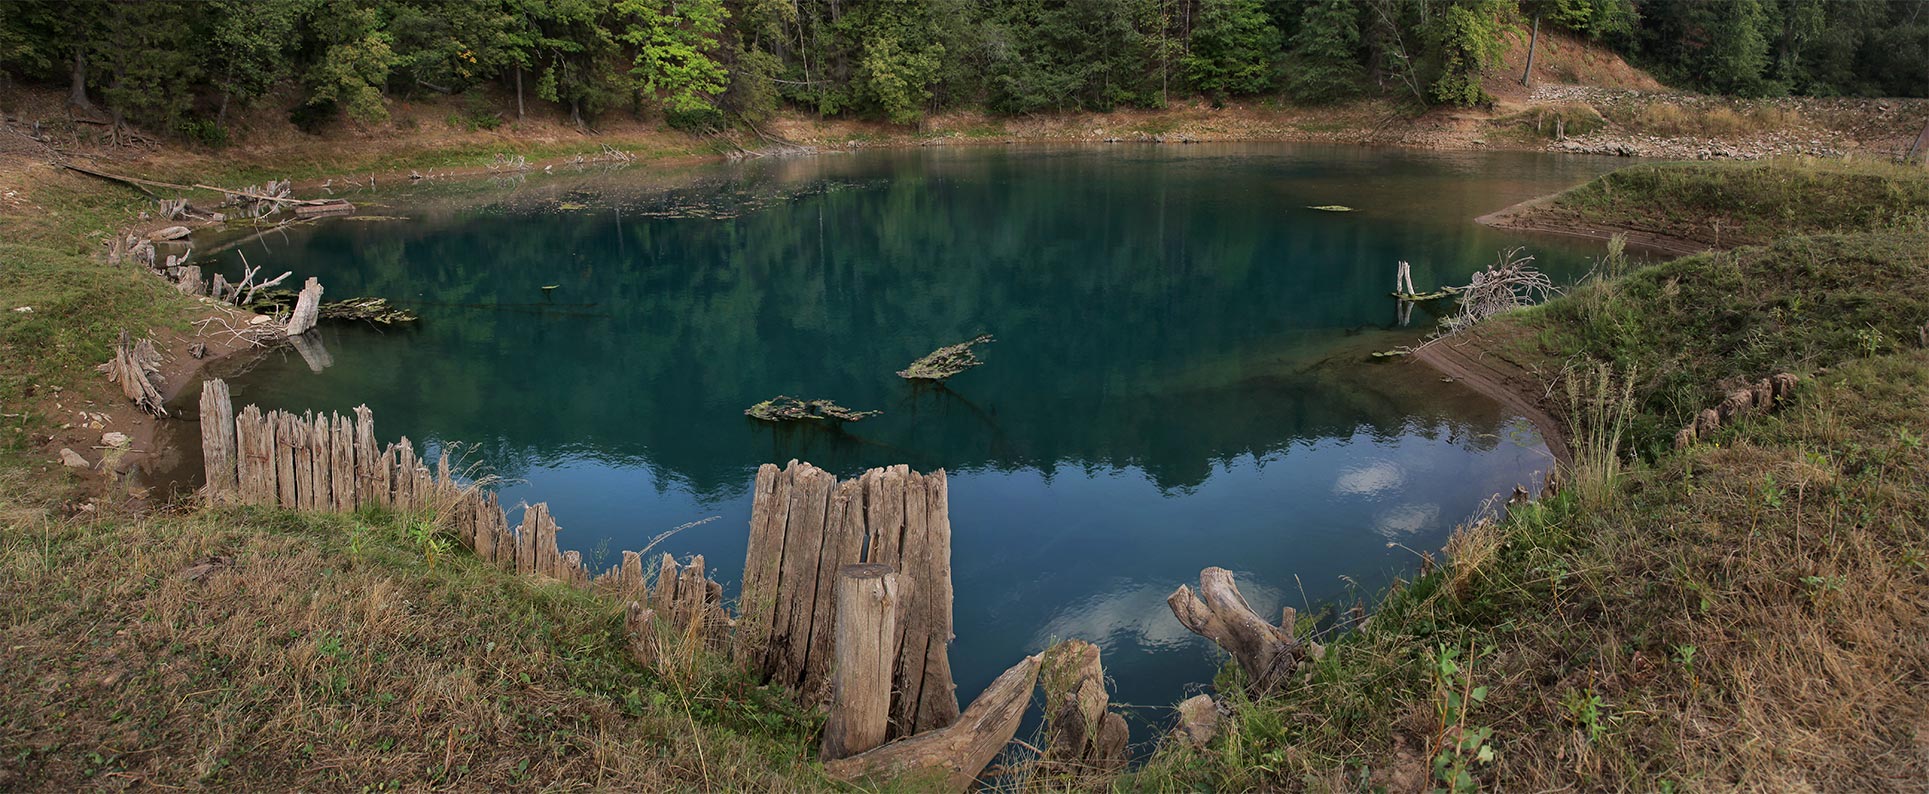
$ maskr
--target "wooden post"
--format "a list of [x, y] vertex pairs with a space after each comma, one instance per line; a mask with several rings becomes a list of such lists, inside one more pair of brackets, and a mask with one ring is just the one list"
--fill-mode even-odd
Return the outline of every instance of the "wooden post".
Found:
[[1929, 123], [1925, 123], [1923, 130], [1911, 145], [1903, 159], [1905, 163], [1912, 162], [1921, 156], [1925, 164], [1929, 164]]
[[296, 305], [292, 311], [285, 330], [288, 336], [298, 336], [313, 328], [317, 319], [323, 290], [316, 277], [310, 277], [306, 281], [298, 296]]
[[275, 442], [274, 456], [276, 475], [276, 495], [281, 507], [291, 509], [298, 508], [298, 479], [296, 462], [302, 439], [297, 418], [285, 412], [277, 411], [270, 414], [270, 420], [275, 426]]
[[236, 424], [228, 385], [222, 379], [211, 379], [204, 383], [200, 400], [200, 427], [202, 436], [206, 490], [205, 495], [210, 502], [219, 503], [231, 501], [237, 497], [238, 481]]
[[998, 676], [953, 725], [881, 746], [851, 757], [828, 762], [824, 767], [830, 776], [847, 781], [863, 778], [920, 783], [933, 787], [919, 790], [967, 791], [979, 774], [1013, 738], [1031, 697], [1043, 657], [1034, 654]]
[[358, 405], [354, 410], [354, 475], [356, 479], [356, 506], [371, 505], [381, 505], [386, 502], [385, 495], [378, 490], [380, 479], [378, 471], [382, 460], [381, 451], [374, 437], [372, 411], [365, 405]]
[[1198, 596], [1183, 584], [1167, 598], [1168, 605], [1186, 628], [1211, 640], [1230, 653], [1246, 675], [1251, 689], [1257, 693], [1264, 693], [1285, 682], [1305, 655], [1320, 653], [1320, 646], [1301, 643], [1292, 632], [1293, 610], [1285, 609], [1281, 626], [1272, 625], [1254, 613], [1236, 586], [1231, 572], [1213, 566], [1201, 572]]
[[812, 619], [817, 596], [818, 572], [828, 505], [835, 477], [807, 464], [799, 464], [793, 483], [773, 633], [775, 659], [772, 664], [773, 679], [793, 689], [802, 683], [808, 651]]
[[331, 491], [334, 497], [334, 509], [339, 512], [352, 512], [357, 506], [359, 499], [357, 492], [359, 487], [354, 426], [349, 419], [339, 414], [333, 414], [332, 419], [332, 446], [334, 458], [331, 468], [332, 474]]
[[791, 469], [781, 469], [771, 464], [760, 465], [754, 484], [750, 532], [739, 605], [741, 628], [737, 636], [736, 656], [741, 664], [766, 673], [777, 602], [777, 587], [782, 559], [795, 460]]
[[835, 604], [837, 582], [844, 567], [860, 563], [863, 529], [862, 484], [854, 479], [835, 485], [827, 511], [823, 542], [818, 571], [817, 597], [814, 605], [806, 666], [799, 690], [805, 702], [820, 702], [830, 691], [836, 629], [834, 625], [839, 618]]
[[830, 668], [830, 705], [820, 757], [827, 762], [873, 749], [884, 742], [889, 725], [893, 663], [896, 657], [897, 576], [890, 566], [878, 564], [843, 565], [835, 584], [835, 637], [833, 645], [834, 662]]

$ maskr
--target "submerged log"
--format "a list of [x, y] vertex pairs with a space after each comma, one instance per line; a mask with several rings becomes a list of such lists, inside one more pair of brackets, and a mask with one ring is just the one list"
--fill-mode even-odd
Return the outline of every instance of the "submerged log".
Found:
[[1249, 688], [1256, 693], [1265, 693], [1284, 683], [1305, 655], [1319, 653], [1319, 646], [1298, 641], [1292, 630], [1294, 611], [1290, 608], [1283, 609], [1282, 625], [1275, 626], [1254, 613], [1236, 586], [1231, 572], [1215, 566], [1202, 570], [1198, 595], [1182, 584], [1166, 601], [1186, 629], [1211, 640], [1230, 653], [1247, 676]]
[[762, 421], [779, 422], [828, 420], [840, 422], [855, 422], [883, 413], [877, 410], [858, 411], [843, 407], [830, 400], [816, 399], [806, 401], [784, 395], [758, 403], [745, 410], [745, 415]]
[[904, 738], [860, 754], [826, 763], [825, 770], [836, 779], [852, 781], [864, 778], [921, 783], [931, 787], [924, 790], [967, 791], [980, 773], [1010, 742], [1030, 701], [1042, 662], [1042, 655], [1029, 656], [996, 678], [954, 724], [947, 727]]
[[991, 334], [984, 334], [970, 340], [940, 348], [912, 362], [906, 369], [897, 372], [900, 377], [912, 380], [942, 381], [985, 363], [977, 357], [973, 348], [977, 345], [990, 343], [995, 340]]
[[889, 726], [893, 663], [897, 655], [898, 577], [889, 565], [861, 564], [841, 567], [835, 585], [834, 661], [830, 666], [830, 704], [820, 756], [827, 761], [843, 758], [875, 748], [884, 742]]

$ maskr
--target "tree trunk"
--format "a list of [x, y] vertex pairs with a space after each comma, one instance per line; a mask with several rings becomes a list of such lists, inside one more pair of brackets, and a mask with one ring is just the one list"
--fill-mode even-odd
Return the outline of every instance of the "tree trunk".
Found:
[[83, 49], [77, 46], [74, 50], [70, 74], [70, 91], [69, 102], [70, 106], [83, 110], [92, 111], [95, 107], [88, 98], [86, 91], [86, 69]]
[[315, 327], [323, 290], [316, 277], [309, 277], [298, 296], [297, 303], [291, 314], [286, 327], [286, 334], [291, 337], [300, 335]]
[[1531, 86], [1531, 76], [1538, 40], [1538, 29], [1540, 20], [1538, 16], [1534, 20], [1530, 44], [1526, 60], [1526, 64], [1521, 81], [1522, 86]]
[[517, 105], [517, 113], [518, 119], [522, 119], [525, 113], [523, 83], [522, 75], [523, 71], [522, 66], [518, 64], [515, 70], [515, 82]]

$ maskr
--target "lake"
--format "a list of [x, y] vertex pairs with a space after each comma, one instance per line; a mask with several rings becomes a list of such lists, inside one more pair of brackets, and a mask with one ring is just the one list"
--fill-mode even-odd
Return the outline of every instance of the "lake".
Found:
[[[395, 187], [343, 194], [366, 212], [409, 220], [330, 220], [257, 237], [209, 257], [233, 278], [249, 263], [321, 278], [329, 298], [383, 296], [421, 313], [415, 328], [325, 325], [319, 333], [334, 363], [317, 373], [289, 350], [227, 369], [238, 406], [345, 411], [366, 402], [383, 441], [406, 434], [505, 479], [502, 503], [548, 501], [564, 541], [602, 568], [667, 529], [713, 517], [658, 547], [681, 556], [700, 552], [730, 592], [742, 570], [752, 474], [759, 463], [804, 459], [844, 476], [892, 463], [950, 472], [956, 629], [952, 658], [963, 703], [1020, 656], [1072, 636], [1100, 644], [1120, 703], [1163, 708], [1211, 680], [1220, 656], [1171, 617], [1163, 598], [1209, 565], [1230, 568], [1261, 615], [1365, 604], [1493, 496], [1537, 481], [1551, 457], [1525, 419], [1415, 363], [1373, 361], [1370, 352], [1418, 342], [1436, 319], [1422, 306], [1402, 328], [1391, 291], [1396, 261], [1410, 260], [1420, 290], [1461, 283], [1505, 248], [1524, 246], [1563, 284], [1584, 273], [1598, 250], [1587, 242], [1524, 238], [1474, 225], [1475, 216], [1585, 181], [1619, 163], [1603, 158], [1252, 144], [907, 149]], [[743, 416], [746, 406], [782, 393], [884, 412], [840, 432], [820, 427], [771, 427]], [[893, 374], [921, 354], [987, 332], [981, 366], [938, 388], [914, 386]]]

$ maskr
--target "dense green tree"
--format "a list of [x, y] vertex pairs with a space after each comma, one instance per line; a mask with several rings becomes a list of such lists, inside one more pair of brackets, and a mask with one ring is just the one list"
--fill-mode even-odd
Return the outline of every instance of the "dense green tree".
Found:
[[1360, 57], [1359, 7], [1349, 0], [1321, 0], [1306, 6], [1292, 39], [1288, 55], [1287, 91], [1293, 98], [1305, 102], [1327, 102], [1351, 96], [1360, 90], [1364, 79], [1364, 70]]
[[1184, 59], [1189, 83], [1197, 90], [1213, 96], [1260, 93], [1271, 88], [1277, 56], [1280, 51], [1280, 34], [1265, 12], [1261, 0], [1202, 0], [1198, 20], [1191, 34], [1191, 50]]
[[729, 75], [716, 59], [727, 13], [721, 0], [618, 0], [615, 8], [624, 23], [617, 37], [635, 47], [634, 66], [630, 73], [644, 91], [661, 99], [667, 119], [675, 126], [693, 129], [714, 129], [723, 121], [714, 101], [728, 86]]
[[1438, 72], [1430, 87], [1431, 97], [1437, 102], [1460, 106], [1473, 106], [1490, 100], [1482, 85], [1483, 72], [1500, 59], [1505, 47], [1501, 37], [1501, 15], [1508, 5], [1503, 0], [1450, 0], [1421, 31], [1433, 50]]
[[211, 23], [205, 50], [205, 69], [210, 82], [220, 95], [215, 117], [217, 124], [224, 120], [231, 103], [249, 104], [264, 96], [293, 74], [294, 56], [288, 45], [304, 20], [302, 6], [292, 3], [261, 3], [248, 0], [211, 0], [206, 13]]
[[388, 114], [383, 104], [383, 89], [397, 59], [391, 47], [391, 35], [383, 28], [378, 8], [350, 0], [329, 0], [316, 9], [311, 23], [320, 51], [318, 59], [304, 72], [303, 81], [309, 89], [308, 105], [312, 107], [339, 107], [352, 119], [365, 124], [387, 120]]
[[172, 128], [184, 120], [194, 106], [194, 92], [204, 74], [197, 52], [200, 43], [197, 31], [205, 6], [178, 6], [141, 2], [110, 2], [93, 37], [88, 58], [95, 68], [90, 76], [118, 125], [124, 117]]

